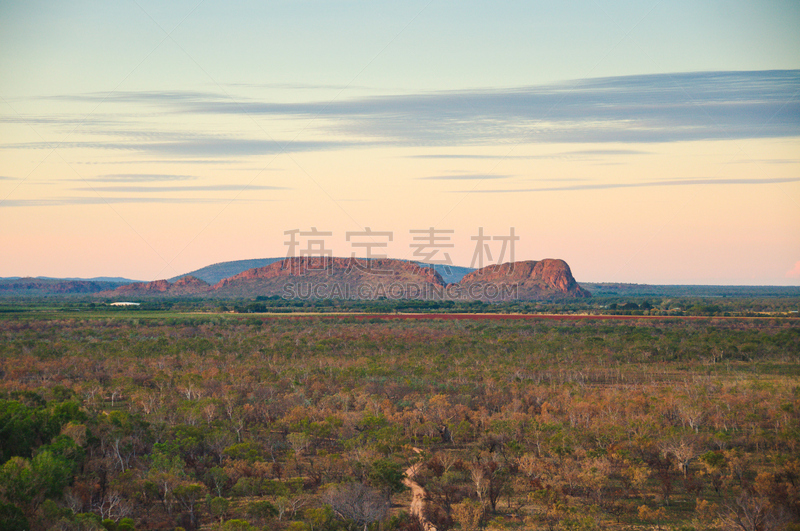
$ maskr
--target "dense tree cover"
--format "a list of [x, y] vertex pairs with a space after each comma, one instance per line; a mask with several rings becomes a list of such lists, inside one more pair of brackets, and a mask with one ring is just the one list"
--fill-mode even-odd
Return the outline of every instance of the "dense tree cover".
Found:
[[96, 319], [8, 316], [0, 321], [0, 529], [159, 529], [416, 530], [422, 527], [408, 512], [409, 492], [403, 487], [404, 471], [416, 464], [414, 480], [427, 491], [426, 517], [440, 529], [712, 529], [790, 529], [800, 518], [800, 329], [795, 320], [737, 319], [671, 321], [423, 320], [293, 317], [266, 319], [244, 316], [175, 315], [144, 319], [130, 312]]

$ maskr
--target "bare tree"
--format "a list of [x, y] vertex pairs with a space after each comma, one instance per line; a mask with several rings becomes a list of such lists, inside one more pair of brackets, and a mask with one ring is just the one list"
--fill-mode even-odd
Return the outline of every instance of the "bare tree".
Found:
[[780, 529], [787, 522], [786, 515], [780, 510], [776, 510], [766, 497], [754, 495], [747, 491], [743, 491], [735, 500], [727, 505], [727, 514], [723, 515], [721, 519], [725, 531], [769, 531]]
[[692, 441], [681, 439], [680, 441], [667, 443], [662, 445], [662, 453], [666, 456], [670, 455], [674, 458], [679, 469], [685, 478], [687, 474], [690, 462], [700, 455], [700, 451]]
[[331, 505], [335, 513], [343, 519], [355, 522], [358, 526], [362, 526], [364, 531], [367, 531], [369, 524], [384, 519], [388, 513], [389, 505], [384, 495], [377, 490], [360, 483], [351, 483], [334, 488], [328, 491], [324, 497], [324, 501]]

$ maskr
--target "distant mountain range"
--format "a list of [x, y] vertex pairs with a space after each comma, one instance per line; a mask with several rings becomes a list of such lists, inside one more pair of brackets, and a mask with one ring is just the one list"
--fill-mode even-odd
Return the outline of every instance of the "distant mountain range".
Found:
[[[329, 284], [333, 281], [350, 289], [357, 289], [359, 285], [376, 288], [375, 279], [368, 275], [361, 279], [346, 273], [348, 259], [337, 259], [336, 266], [320, 276], [313, 270], [306, 271], [301, 278], [286, 277], [281, 264], [286, 258], [264, 258], [216, 263], [167, 280], [142, 282], [120, 277], [69, 278], [31, 277], [0, 277], [0, 297], [99, 296], [113, 299], [147, 297], [212, 297], [249, 298], [261, 295], [292, 295], [281, 291], [290, 283], [305, 289], [309, 281]], [[503, 270], [509, 265], [485, 267], [478, 276], [475, 269], [457, 266], [430, 265], [402, 260], [387, 260], [396, 280], [436, 289], [450, 285], [455, 289], [490, 290], [496, 285], [514, 283], [520, 299], [581, 296], [587, 291], [600, 298], [653, 297], [800, 297], [800, 286], [725, 286], [703, 285], [656, 285], [621, 283], [575, 283], [568, 266], [564, 263], [565, 274], [559, 267], [546, 272], [543, 264], [563, 261], [515, 262], [513, 271]], [[307, 292], [296, 292], [296, 296], [307, 296]]]
[[[195, 275], [184, 276], [172, 282], [168, 280], [128, 284], [100, 294], [109, 297], [175, 297], [186, 296], [228, 298], [247, 298], [257, 296], [278, 296], [286, 298], [369, 300], [382, 299], [467, 300], [501, 301], [506, 300], [533, 300], [572, 297], [586, 297], [590, 294], [576, 283], [566, 262], [552, 259], [517, 262], [473, 270], [460, 278], [458, 282], [447, 282], [435, 268], [408, 261], [388, 259], [360, 260], [352, 258], [333, 258], [306, 257], [284, 259], [246, 270], [212, 284]], [[223, 271], [233, 271], [242, 265], [218, 264], [200, 273], [212, 279]], [[448, 272], [452, 279], [455, 275], [452, 269]]]
[[92, 294], [114, 289], [129, 282], [94, 280], [70, 279], [28, 278], [5, 278], [0, 280], [0, 296], [29, 296], [33, 297], [59, 295], [86, 294]]
[[39, 276], [37, 277], [0, 277], [0, 281], [9, 280], [18, 280], [24, 278], [30, 280], [64, 281], [77, 281], [98, 282], [123, 283], [141, 282], [137, 280], [120, 277], [103, 277], [81, 278], [72, 277], [60, 278]]
[[[193, 277], [210, 286], [249, 270], [266, 267], [286, 258], [262, 258], [216, 263], [167, 280], [150, 283], [119, 277], [98, 277], [86, 279], [78, 278], [22, 277], [0, 277], [0, 296], [29, 296], [33, 297], [44, 296], [81, 295], [112, 291], [121, 286], [134, 285], [139, 287], [130, 288], [131, 294], [148, 294], [161, 293], [166, 295], [165, 281], [168, 285], [173, 285], [185, 277]], [[433, 268], [441, 277], [445, 284], [455, 283], [475, 269], [457, 266], [431, 265], [418, 263], [424, 267]], [[198, 286], [190, 286], [180, 283], [177, 287], [171, 288], [170, 295], [188, 295], [190, 291], [198, 291]], [[418, 264], [415, 262], [406, 262], [410, 264]]]

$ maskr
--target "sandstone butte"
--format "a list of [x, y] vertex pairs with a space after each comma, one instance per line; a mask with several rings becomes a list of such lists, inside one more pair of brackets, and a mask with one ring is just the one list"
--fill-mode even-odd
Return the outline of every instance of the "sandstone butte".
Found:
[[589, 297], [590, 293], [578, 285], [574, 278], [568, 265], [565, 261], [558, 259], [544, 259], [540, 261], [521, 261], [488, 266], [465, 275], [459, 283], [466, 292], [490, 294], [494, 292], [487, 289], [475, 289], [489, 284], [498, 285], [509, 285], [516, 286], [517, 293], [510, 292], [506, 300], [514, 298], [525, 300], [548, 298], [554, 296], [579, 298]]
[[[437, 271], [411, 262], [391, 259], [381, 259], [368, 261], [350, 258], [301, 257], [284, 259], [264, 267], [250, 269], [223, 280], [212, 286], [192, 276], [183, 277], [174, 283], [163, 280], [146, 283], [135, 283], [97, 294], [105, 296], [173, 296], [188, 295], [214, 297], [293, 296], [315, 298], [332, 298], [371, 299], [383, 297], [390, 298], [413, 298], [505, 300], [513, 299], [526, 300], [587, 297], [589, 293], [577, 284], [568, 265], [562, 260], [523, 261], [489, 266], [468, 274], [459, 283], [447, 285]], [[504, 297], [495, 296], [493, 286], [509, 286], [513, 289], [503, 291]]]

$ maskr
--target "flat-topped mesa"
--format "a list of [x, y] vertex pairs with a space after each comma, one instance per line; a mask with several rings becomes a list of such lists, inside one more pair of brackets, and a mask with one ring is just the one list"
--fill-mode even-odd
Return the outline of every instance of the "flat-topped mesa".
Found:
[[325, 298], [330, 297], [368, 299], [389, 295], [386, 290], [394, 289], [394, 293], [406, 293], [406, 287], [413, 285], [412, 294], [431, 286], [440, 288], [446, 285], [439, 273], [428, 267], [422, 267], [412, 262], [392, 259], [376, 259], [305, 257], [292, 257], [266, 266], [245, 271], [215, 284], [212, 289], [217, 295], [234, 296], [284, 296], [290, 298], [297, 296], [305, 297], [309, 289], [317, 290], [310, 293], [309, 298]]
[[[467, 274], [459, 283], [462, 287], [467, 289], [471, 286], [492, 284], [500, 286], [517, 286], [516, 291], [505, 291], [508, 295], [504, 299], [517, 299], [522, 300], [573, 297], [577, 298], [590, 296], [589, 292], [580, 287], [575, 280], [567, 263], [559, 259], [544, 259], [540, 261], [521, 261], [488, 266]], [[472, 290], [473, 293], [483, 293], [488, 290]]]

